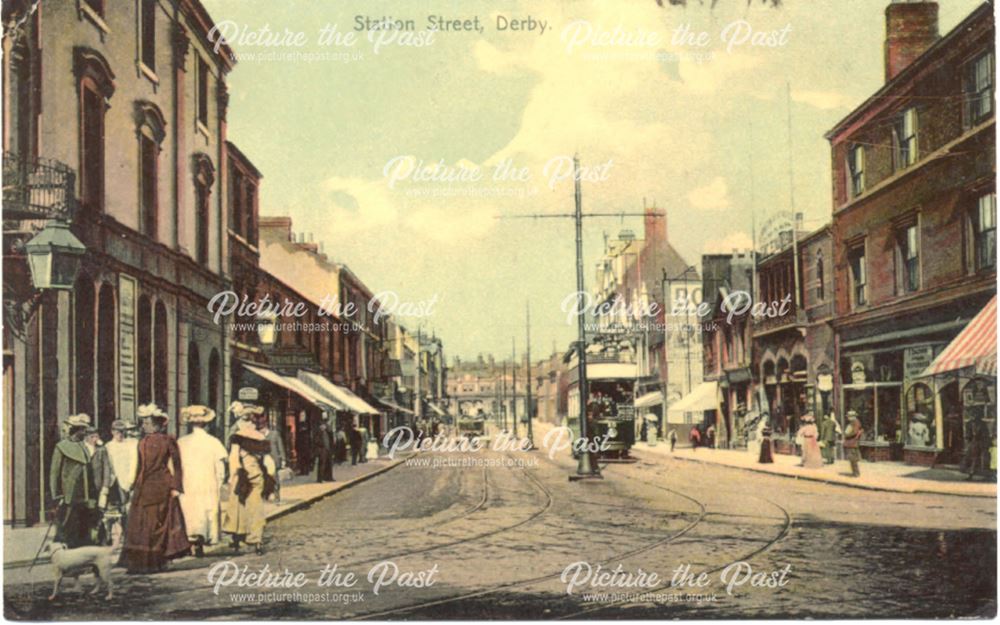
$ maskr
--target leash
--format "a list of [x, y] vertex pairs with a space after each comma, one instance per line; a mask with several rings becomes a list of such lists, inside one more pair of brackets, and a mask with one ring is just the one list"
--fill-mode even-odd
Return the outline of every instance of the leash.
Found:
[[56, 521], [56, 517], [58, 513], [58, 509], [52, 513], [52, 519], [49, 524], [43, 537], [43, 539], [36, 553], [28, 570], [28, 574], [32, 571], [37, 562], [40, 555], [49, 537], [49, 535]]

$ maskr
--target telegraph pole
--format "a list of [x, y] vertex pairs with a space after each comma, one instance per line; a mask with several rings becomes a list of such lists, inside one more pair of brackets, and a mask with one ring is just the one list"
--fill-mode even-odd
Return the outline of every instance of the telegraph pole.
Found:
[[506, 385], [506, 362], [504, 362], [502, 372], [502, 384], [501, 407], [501, 411], [503, 430], [507, 431], [507, 417], [506, 402], [507, 398]]
[[530, 315], [530, 304], [526, 301], [526, 378], [527, 382], [526, 387], [526, 409], [527, 431], [528, 440], [531, 444], [531, 449], [534, 449], [532, 424], [533, 416], [532, 396], [531, 389], [532, 382], [531, 365]]
[[515, 440], [518, 436], [517, 407], [517, 393], [516, 389], [517, 375], [517, 364], [515, 340], [512, 336], [512, 417], [513, 433]]
[[[578, 336], [575, 346], [578, 360], [579, 421], [581, 438], [591, 443], [586, 421], [588, 390], [586, 370], [586, 343], [585, 324], [586, 314], [584, 310], [585, 297], [584, 286], [582, 231], [583, 218], [604, 217], [622, 218], [628, 216], [651, 216], [662, 217], [666, 214], [659, 212], [645, 212], [640, 213], [612, 212], [583, 213], [579, 155], [574, 155], [574, 176], [575, 184], [574, 191], [575, 209], [572, 214], [538, 214], [503, 216], [497, 218], [528, 219], [567, 218], [574, 219], [575, 225], [576, 253], [577, 313]], [[591, 466], [590, 457], [586, 452], [579, 454], [576, 474], [570, 476], [571, 480], [594, 478], [601, 478], [599, 467]]]

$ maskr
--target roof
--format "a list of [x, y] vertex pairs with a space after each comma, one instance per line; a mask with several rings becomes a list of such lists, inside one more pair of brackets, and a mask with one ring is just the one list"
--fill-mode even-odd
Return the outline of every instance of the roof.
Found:
[[876, 107], [881, 108], [892, 107], [895, 103], [895, 99], [885, 97], [890, 93], [914, 78], [917, 74], [926, 69], [938, 54], [945, 50], [966, 33], [979, 20], [992, 19], [993, 9], [991, 2], [984, 2], [949, 32], [934, 43], [927, 50], [840, 121], [823, 136], [831, 141], [850, 125], [857, 121], [866, 112]]

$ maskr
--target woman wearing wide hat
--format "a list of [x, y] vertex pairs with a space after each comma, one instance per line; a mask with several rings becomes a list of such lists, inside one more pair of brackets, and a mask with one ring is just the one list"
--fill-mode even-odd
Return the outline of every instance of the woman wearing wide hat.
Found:
[[181, 409], [181, 422], [190, 426], [190, 433], [180, 438], [177, 443], [184, 466], [184, 487], [180, 502], [189, 540], [194, 546], [196, 556], [203, 556], [203, 545], [219, 542], [219, 530], [220, 490], [224, 486], [227, 450], [219, 440], [207, 432], [206, 427], [215, 421], [216, 413], [211, 408], [201, 405], [192, 405]]
[[276, 468], [270, 453], [270, 443], [255, 425], [253, 419], [263, 412], [262, 408], [245, 403], [238, 414], [240, 427], [231, 437], [229, 459], [230, 483], [230, 494], [225, 507], [222, 531], [232, 535], [232, 546], [238, 550], [242, 541], [254, 547], [257, 553], [262, 553], [263, 533], [266, 520], [263, 502], [274, 493]]
[[168, 416], [153, 403], [139, 406], [137, 414], [141, 421], [144, 435], [138, 446], [139, 465], [129, 515], [122, 560], [129, 573], [147, 573], [163, 570], [168, 560], [188, 554], [190, 546], [178, 498], [183, 491], [183, 473], [180, 453], [175, 439], [165, 433]]

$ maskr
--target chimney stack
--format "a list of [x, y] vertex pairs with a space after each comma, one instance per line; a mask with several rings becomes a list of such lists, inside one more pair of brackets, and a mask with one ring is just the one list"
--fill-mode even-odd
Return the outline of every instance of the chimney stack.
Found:
[[667, 241], [667, 221], [664, 209], [664, 215], [660, 216], [655, 215], [658, 210], [654, 202], [652, 206], [648, 206], [644, 207], [644, 237], [647, 246], [654, 245], [661, 245]]
[[939, 38], [938, 27], [938, 3], [921, 0], [894, 0], [886, 7], [885, 74], [886, 82], [890, 81], [924, 52]]

